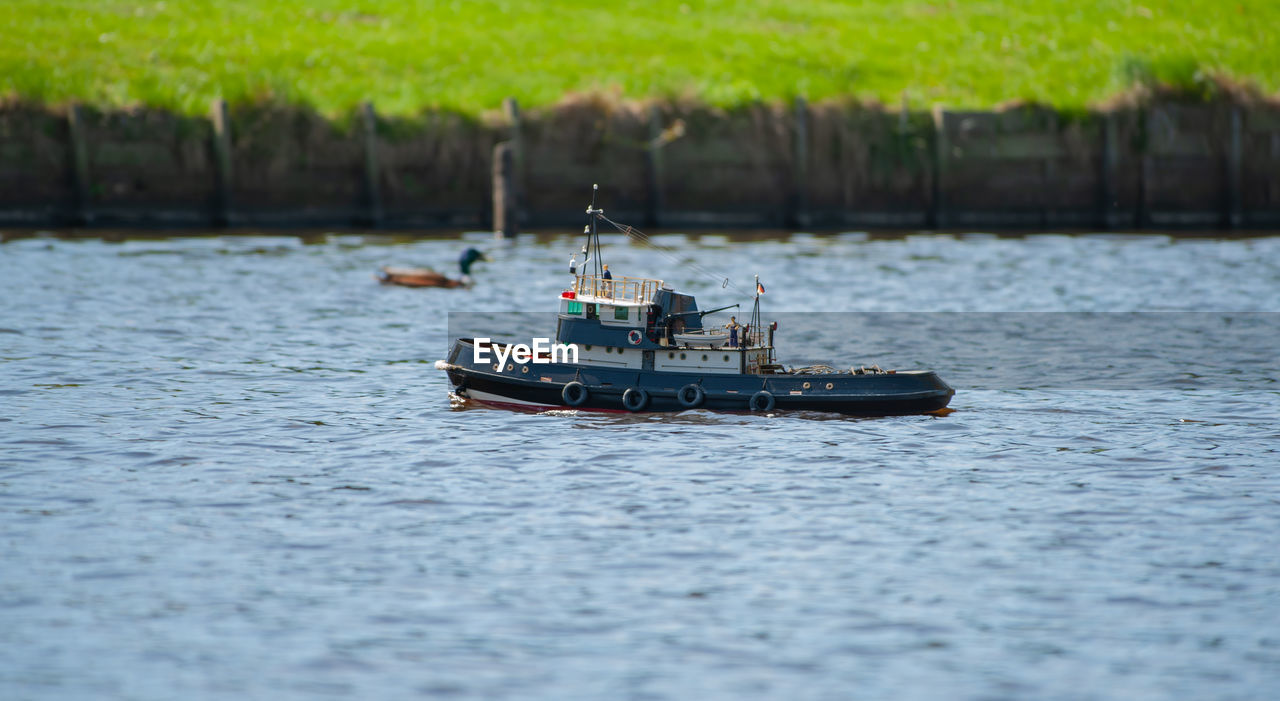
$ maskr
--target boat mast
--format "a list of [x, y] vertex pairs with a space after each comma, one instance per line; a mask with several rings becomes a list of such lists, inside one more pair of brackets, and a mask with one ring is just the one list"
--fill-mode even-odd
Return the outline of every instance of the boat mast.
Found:
[[[587, 228], [588, 240], [584, 250], [589, 260], [593, 261], [594, 276], [598, 279], [603, 275], [602, 262], [597, 223], [598, 217], [604, 213], [603, 208], [596, 208], [596, 196], [598, 192], [598, 184], [593, 184], [592, 201], [586, 211], [588, 215], [588, 224]], [[584, 260], [584, 264], [588, 261]]]
[[[761, 322], [760, 311], [760, 293], [759, 276], [755, 274], [754, 297], [754, 303], [750, 321], [750, 325], [751, 333], [759, 334], [763, 333], [760, 327]], [[746, 345], [749, 347], [749, 339], [743, 339], [747, 341]], [[763, 334], [759, 336], [763, 341]]]

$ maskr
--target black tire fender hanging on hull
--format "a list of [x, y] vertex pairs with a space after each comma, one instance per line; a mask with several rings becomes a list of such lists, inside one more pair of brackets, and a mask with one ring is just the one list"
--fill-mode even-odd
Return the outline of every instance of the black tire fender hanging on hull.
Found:
[[636, 387], [626, 389], [622, 396], [622, 403], [624, 408], [635, 413], [642, 410], [649, 404], [649, 395], [644, 389]]
[[686, 409], [692, 409], [701, 406], [705, 399], [705, 392], [701, 386], [694, 383], [686, 385], [679, 390], [677, 394], [677, 399], [680, 406]]
[[590, 395], [589, 391], [583, 383], [576, 381], [571, 381], [565, 385], [561, 393], [561, 397], [565, 404], [571, 407], [578, 407], [586, 403]]
[[770, 412], [775, 408], [776, 402], [774, 395], [766, 390], [761, 390], [752, 395], [749, 401], [749, 407], [752, 411], [763, 412]]

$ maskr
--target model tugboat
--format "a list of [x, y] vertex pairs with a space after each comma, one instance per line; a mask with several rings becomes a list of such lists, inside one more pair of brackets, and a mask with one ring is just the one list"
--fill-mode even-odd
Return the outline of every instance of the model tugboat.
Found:
[[790, 369], [776, 363], [774, 341], [776, 322], [765, 325], [760, 320], [760, 294], [764, 291], [757, 278], [750, 323], [726, 330], [703, 327], [702, 317], [727, 308], [699, 312], [694, 296], [677, 293], [661, 280], [646, 278], [612, 278], [600, 255], [597, 221], [609, 221], [593, 198], [584, 232], [587, 236], [581, 273], [574, 255], [570, 263], [573, 285], [560, 294], [556, 343], [540, 347], [499, 343], [485, 338], [461, 338], [455, 342], [447, 360], [435, 364], [446, 372], [459, 398], [486, 404], [540, 410], [561, 408], [604, 411], [677, 411], [693, 409], [766, 412], [778, 410], [805, 410], [876, 416], [930, 413], [946, 407], [955, 391], [931, 371], [883, 371], [877, 367], [839, 372], [825, 366]]

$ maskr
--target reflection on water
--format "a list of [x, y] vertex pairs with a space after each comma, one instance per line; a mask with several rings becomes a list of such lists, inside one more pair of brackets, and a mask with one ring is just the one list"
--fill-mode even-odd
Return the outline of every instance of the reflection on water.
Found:
[[[800, 361], [814, 344], [824, 360], [901, 361], [910, 332], [944, 331], [941, 349], [908, 358], [952, 378], [981, 376], [983, 357], [1009, 353], [991, 339], [1026, 338], [1097, 350], [1087, 327], [1032, 322], [1126, 312], [1145, 320], [1229, 312], [1256, 323], [1242, 341], [1209, 346], [1222, 361], [1146, 391], [1129, 385], [968, 384], [946, 415], [861, 419], [809, 413], [624, 415], [451, 410], [446, 379], [431, 364], [447, 352], [448, 312], [549, 312], [565, 281], [576, 238], [543, 235], [497, 244], [481, 233], [437, 240], [354, 233], [166, 238], [129, 235], [114, 240], [8, 237], [0, 256], [0, 698], [440, 697], [847, 698], [852, 688], [871, 698], [1263, 698], [1280, 685], [1274, 468], [1280, 399], [1274, 362], [1262, 352], [1280, 301], [1280, 237], [1229, 240], [1080, 236], [655, 236], [664, 254], [614, 236], [605, 251], [616, 274], [662, 277], [709, 307], [738, 302], [755, 274], [766, 283], [765, 312], [860, 317], [889, 312], [864, 334], [784, 321], [786, 353]], [[371, 276], [382, 264], [453, 266], [461, 247], [476, 243], [495, 259], [476, 268], [473, 291], [380, 287]], [[1142, 324], [1127, 349], [1148, 338], [1196, 350], [1198, 334]], [[715, 274], [674, 265], [671, 255]]]

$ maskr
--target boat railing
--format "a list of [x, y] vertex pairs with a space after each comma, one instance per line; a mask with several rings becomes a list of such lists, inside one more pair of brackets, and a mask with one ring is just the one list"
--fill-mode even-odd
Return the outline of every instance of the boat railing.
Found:
[[657, 291], [662, 288], [663, 281], [656, 279], [623, 277], [619, 279], [607, 279], [593, 275], [577, 275], [574, 292], [580, 297], [585, 296], [609, 299], [622, 302], [649, 303], [655, 299]]
[[742, 346], [746, 348], [761, 348], [772, 347], [772, 336], [770, 332], [770, 323], [763, 323], [759, 329], [746, 325], [742, 326], [744, 331], [740, 332]]

